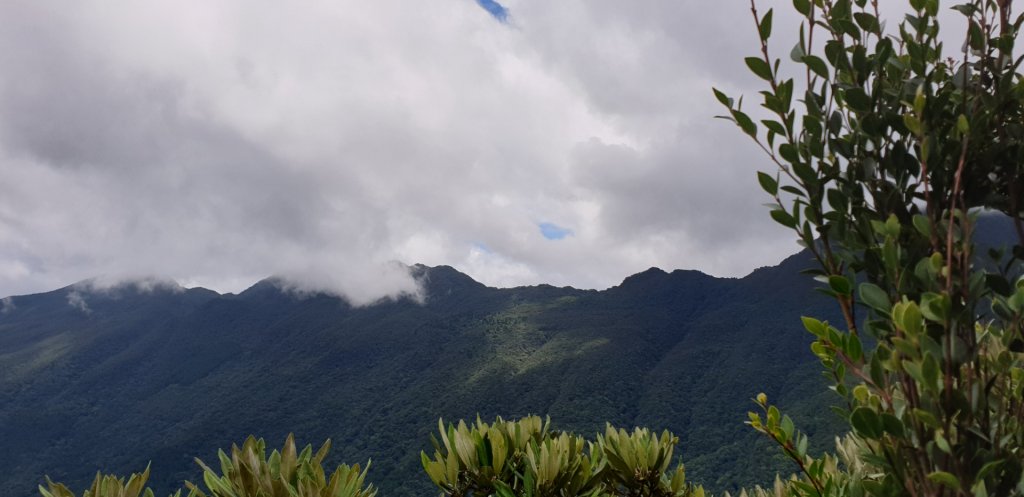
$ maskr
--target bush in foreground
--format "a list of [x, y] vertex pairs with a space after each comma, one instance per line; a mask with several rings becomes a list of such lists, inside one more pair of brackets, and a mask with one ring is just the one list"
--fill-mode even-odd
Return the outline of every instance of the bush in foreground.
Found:
[[703, 497], [703, 489], [686, 482], [682, 463], [669, 473], [673, 452], [678, 439], [667, 431], [658, 436], [643, 428], [636, 428], [631, 432], [607, 426], [605, 433], [592, 442], [578, 435], [550, 431], [550, 421], [533, 416], [514, 421], [506, 421], [499, 417], [490, 425], [478, 419], [471, 427], [461, 420], [457, 425], [439, 423], [440, 441], [434, 439], [434, 457], [421, 453], [423, 466], [431, 480], [446, 494], [454, 497], [495, 495], [501, 497], [573, 497], [577, 496], [670, 497]]
[[[837, 410], [850, 424], [845, 465], [828, 455], [817, 458], [807, 454], [806, 437], [762, 395], [756, 400], [761, 411], [751, 414], [749, 424], [776, 442], [802, 474], [772, 491], [779, 496], [1007, 496], [1024, 494], [1024, 135], [1024, 81], [1013, 49], [1024, 17], [1013, 13], [1011, 0], [973, 0], [951, 7], [964, 16], [961, 41], [948, 56], [939, 31], [939, 0], [909, 0], [910, 12], [894, 34], [886, 32], [877, 0], [795, 0], [791, 3], [802, 20], [796, 46], [786, 49], [794, 65], [785, 65], [771, 54], [773, 10], [760, 14], [754, 1], [750, 3], [760, 40], [759, 55], [746, 58], [747, 67], [764, 82], [762, 119], [751, 118], [739, 102], [715, 89], [731, 120], [762, 148], [775, 170], [757, 174], [762, 187], [772, 198], [771, 218], [791, 231], [818, 261], [813, 273], [843, 312], [842, 324], [804, 317], [804, 327], [817, 338], [813, 346], [843, 403]], [[1011, 218], [1018, 240], [1010, 246], [980, 253], [974, 238], [980, 216], [997, 211]], [[791, 66], [797, 77], [784, 75]]]
[[[550, 430], [550, 419], [531, 416], [508, 422], [499, 417], [491, 424], [478, 419], [471, 426], [462, 421], [456, 425], [439, 423], [440, 440], [432, 437], [435, 450], [433, 459], [421, 453], [424, 469], [433, 483], [449, 496], [550, 497], [704, 497], [703, 489], [686, 482], [682, 463], [669, 471], [678, 438], [666, 431], [657, 436], [644, 428], [636, 428], [631, 432], [609, 426], [592, 442], [578, 435]], [[365, 481], [369, 467], [341, 465], [328, 477], [321, 463], [330, 449], [329, 439], [314, 453], [311, 444], [298, 452], [293, 437], [289, 435], [282, 450], [267, 454], [265, 441], [251, 436], [240, 446], [233, 445], [229, 454], [219, 450], [220, 472], [196, 459], [203, 472], [204, 489], [191, 482], [185, 482], [189, 497], [375, 497], [377, 490]], [[112, 475], [99, 475], [82, 497], [153, 497], [153, 492], [144, 486], [149, 474], [149, 467], [144, 473], [131, 475], [127, 482]], [[47, 478], [48, 488], [39, 487], [43, 497], [77, 497], [68, 488]]]

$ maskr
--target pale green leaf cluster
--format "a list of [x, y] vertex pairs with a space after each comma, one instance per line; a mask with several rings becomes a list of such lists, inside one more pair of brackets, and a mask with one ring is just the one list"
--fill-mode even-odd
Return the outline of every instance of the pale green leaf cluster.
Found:
[[204, 469], [203, 481], [206, 487], [205, 492], [190, 482], [186, 482], [191, 496], [200, 497], [372, 497], [377, 494], [373, 485], [363, 485], [369, 465], [364, 470], [357, 464], [350, 466], [342, 464], [328, 477], [325, 472], [322, 463], [330, 448], [329, 439], [314, 453], [310, 444], [298, 453], [293, 436], [289, 434], [281, 451], [275, 450], [267, 457], [265, 441], [251, 436], [240, 446], [232, 445], [230, 457], [223, 451], [219, 451], [220, 474], [197, 458], [196, 462]]
[[608, 426], [604, 435], [599, 435], [596, 441], [589, 441], [579, 435], [550, 431], [550, 420], [531, 416], [508, 422], [499, 417], [491, 424], [478, 420], [470, 426], [461, 420], [457, 425], [439, 422], [440, 440], [434, 439], [434, 457], [421, 453], [422, 464], [429, 477], [445, 494], [455, 497], [474, 495], [495, 495], [501, 497], [643, 496], [648, 497], [703, 497], [703, 489], [686, 482], [682, 464], [667, 474], [678, 439], [666, 431], [657, 437], [641, 427], [631, 433]]
[[499, 417], [491, 424], [478, 419], [470, 426], [463, 421], [446, 426], [440, 419], [438, 424], [440, 439], [432, 437], [435, 450], [432, 458], [421, 452], [422, 464], [431, 481], [449, 495], [457, 496], [480, 495], [519, 496], [569, 496], [596, 495], [599, 487], [595, 474], [597, 462], [592, 446], [581, 437], [565, 433], [551, 433], [549, 420], [534, 415], [508, 422]]
[[598, 436], [598, 444], [604, 459], [604, 478], [613, 495], [676, 497], [703, 497], [705, 491], [699, 486], [694, 486], [686, 482], [684, 465], [680, 463], [674, 469], [670, 470], [674, 450], [679, 439], [666, 430], [658, 435], [645, 428], [639, 427], [630, 432], [607, 425], [604, 436]]
[[[153, 497], [153, 491], [145, 485], [150, 475], [150, 468], [147, 466], [143, 473], [134, 473], [129, 476], [126, 482], [123, 477], [118, 477], [114, 475], [104, 475], [97, 473], [90, 487], [82, 493], [82, 497]], [[39, 486], [40, 493], [45, 497], [76, 497], [75, 493], [63, 484], [54, 482], [46, 476], [47, 487]], [[180, 491], [175, 493], [172, 497], [180, 496]]]

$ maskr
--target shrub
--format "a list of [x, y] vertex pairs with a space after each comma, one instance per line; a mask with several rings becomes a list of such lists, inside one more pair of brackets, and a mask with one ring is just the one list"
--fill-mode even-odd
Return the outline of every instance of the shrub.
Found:
[[[939, 0], [910, 0], [911, 12], [892, 36], [884, 32], [876, 0], [793, 0], [794, 8], [803, 19], [796, 46], [788, 53], [801, 74], [795, 78], [783, 76], [787, 66], [771, 56], [772, 10], [761, 15], [751, 1], [761, 53], [744, 62], [765, 84], [760, 125], [736, 101], [715, 89], [731, 120], [763, 149], [776, 170], [758, 173], [759, 184], [772, 198], [771, 218], [792, 231], [818, 263], [812, 272], [841, 309], [844, 321], [836, 325], [805, 316], [803, 325], [817, 338], [812, 347], [845, 403], [837, 412], [849, 420], [855, 450], [848, 465], [837, 465], [831, 456], [816, 459], [806, 454], [806, 438], [762, 395], [748, 423], [778, 443], [801, 471], [801, 478], [785, 484], [785, 493], [796, 495], [1004, 496], [1024, 494], [1024, 368], [1024, 147], [1024, 80], [1017, 71], [1022, 60], [1012, 54], [1023, 17], [1011, 14], [1011, 0], [974, 0], [952, 7], [965, 17], [963, 50], [948, 58], [939, 35]], [[1018, 239], [1007, 249], [982, 250], [974, 243], [980, 215], [998, 211], [1011, 219]], [[852, 471], [851, 467], [875, 467], [869, 474]]]
[[608, 426], [604, 435], [593, 442], [575, 434], [551, 432], [549, 420], [532, 416], [507, 422], [499, 417], [491, 425], [478, 419], [471, 427], [461, 420], [458, 425], [439, 423], [440, 440], [432, 437], [435, 450], [432, 458], [421, 452], [423, 466], [429, 477], [445, 494], [455, 497], [481, 495], [547, 497], [599, 496], [672, 497], [703, 497], [703, 490], [686, 482], [684, 469], [681, 464], [670, 474], [666, 474], [678, 439], [666, 431], [655, 437], [647, 429], [637, 428], [631, 433]]
[[[144, 485], [150, 476], [150, 469], [148, 465], [143, 473], [134, 473], [130, 475], [126, 482], [124, 478], [120, 478], [114, 475], [104, 475], [97, 473], [90, 487], [82, 493], [82, 497], [153, 497], [153, 491]], [[46, 477], [47, 487], [39, 486], [40, 493], [45, 497], [75, 497], [75, 494], [62, 484], [53, 482], [50, 478]], [[172, 497], [179, 497], [181, 491], [177, 491]]]
[[330, 440], [326, 441], [314, 455], [311, 445], [307, 445], [301, 452], [297, 452], [293, 436], [289, 434], [281, 451], [274, 450], [267, 458], [264, 440], [250, 436], [241, 447], [233, 444], [230, 457], [221, 450], [218, 454], [221, 468], [220, 474], [196, 458], [196, 462], [204, 469], [203, 480], [207, 489], [203, 491], [191, 482], [186, 482], [191, 496], [206, 497], [373, 497], [377, 494], [372, 484], [364, 486], [364, 480], [370, 463], [363, 471], [358, 464], [351, 466], [342, 464], [327, 478], [321, 462], [330, 450]]

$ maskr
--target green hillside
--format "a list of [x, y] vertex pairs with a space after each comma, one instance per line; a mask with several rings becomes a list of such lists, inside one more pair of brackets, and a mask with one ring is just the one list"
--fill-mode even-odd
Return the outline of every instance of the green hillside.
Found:
[[[829, 315], [828, 300], [813, 296], [809, 279], [796, 274], [807, 265], [804, 256], [794, 256], [778, 267], [761, 269], [742, 279], [719, 279], [698, 272], [646, 270], [603, 292], [544, 286], [508, 289], [487, 288], [449, 267], [416, 267], [429, 295], [424, 305], [405, 300], [354, 309], [335, 297], [285, 294], [269, 279], [238, 295], [219, 295], [209, 290], [162, 287], [146, 293], [130, 285], [104, 292], [72, 287], [44, 294], [13, 298], [14, 309], [0, 316], [0, 438], [4, 443], [0, 484], [14, 495], [32, 495], [43, 474], [82, 488], [98, 469], [125, 474], [152, 462], [154, 487], [159, 495], [201, 475], [192, 458], [212, 459], [217, 451], [254, 433], [276, 444], [293, 431], [302, 444], [334, 439], [330, 463], [374, 460], [368, 479], [382, 488], [382, 495], [435, 495], [419, 464], [419, 451], [427, 448], [438, 419], [550, 414], [556, 428], [593, 435], [609, 423], [675, 431], [690, 479], [714, 492], [771, 479], [777, 471], [792, 471], [770, 446], [743, 424], [752, 397], [762, 390], [778, 401], [825, 447], [834, 421], [826, 406], [831, 402], [799, 321], [800, 314]], [[71, 292], [77, 292], [89, 311], [68, 304]]]

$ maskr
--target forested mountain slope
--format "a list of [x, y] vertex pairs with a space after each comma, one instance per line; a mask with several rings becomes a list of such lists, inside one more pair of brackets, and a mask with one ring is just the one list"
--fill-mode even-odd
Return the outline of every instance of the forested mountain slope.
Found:
[[557, 428], [594, 434], [607, 422], [625, 426], [640, 425], [677, 432], [690, 478], [716, 491], [771, 478], [777, 470], [791, 471], [743, 422], [752, 397], [762, 390], [788, 408], [799, 424], [829, 444], [830, 398], [799, 321], [801, 314], [832, 315], [829, 300], [813, 293], [810, 279], [797, 273], [810, 265], [803, 254], [740, 279], [719, 279], [694, 271], [646, 270], [603, 292], [544, 286], [505, 289], [488, 288], [449, 267], [417, 267], [429, 295], [423, 304], [404, 299], [356, 309], [330, 296], [298, 296], [281, 290], [274, 280], [266, 280], [237, 295], [160, 285], [144, 290], [136, 284], [98, 292], [82, 284], [43, 294], [13, 297], [0, 316], [0, 461], [0, 485], [15, 495], [32, 495], [43, 473], [81, 488], [96, 470], [124, 473], [151, 465], [158, 494], [200, 477], [192, 457], [214, 460], [216, 451], [255, 433], [276, 445], [293, 431], [302, 444], [334, 439], [333, 461], [374, 462], [368, 477], [388, 495], [435, 495], [419, 465], [419, 451], [427, 448], [438, 419], [513, 417], [532, 413], [551, 416]]

